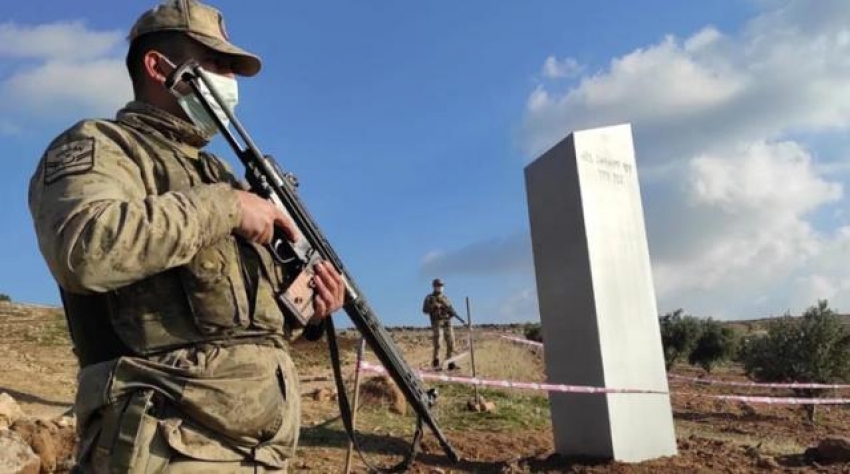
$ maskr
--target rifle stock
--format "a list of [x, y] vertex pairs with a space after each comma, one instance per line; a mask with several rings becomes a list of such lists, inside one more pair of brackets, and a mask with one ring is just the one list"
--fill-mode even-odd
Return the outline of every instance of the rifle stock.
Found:
[[[178, 83], [187, 83], [216, 122], [222, 134], [245, 167], [247, 180], [253, 192], [271, 201], [291, 219], [300, 234], [296, 242], [291, 243], [280, 232], [276, 233], [270, 248], [279, 264], [285, 265], [287, 275], [292, 275], [285, 293], [278, 298], [281, 307], [303, 325], [308, 325], [312, 311], [312, 288], [309, 283], [313, 265], [323, 260], [331, 262], [343, 278], [346, 286], [344, 310], [398, 386], [418, 417], [418, 427], [423, 423], [428, 426], [449, 458], [457, 463], [460, 458], [441, 430], [430, 409], [436, 398], [435, 392], [427, 390], [416, 373], [409, 367], [392, 339], [344, 267], [341, 260], [320, 230], [295, 192], [297, 182], [292, 175], [283, 173], [271, 156], [262, 154], [231, 110], [222, 107], [232, 126], [238, 133], [241, 144], [225, 123], [217, 116], [202, 88], [205, 87], [219, 104], [223, 102], [197, 61], [189, 61], [175, 68], [166, 81], [166, 85], [173, 93]], [[332, 356], [336, 351], [332, 321], [328, 317], [327, 326]], [[356, 443], [353, 430], [343, 412], [343, 418], [352, 441]], [[341, 411], [347, 411], [342, 402], [346, 394], [342, 389], [339, 394]], [[411, 458], [417, 448], [414, 444], [411, 451]]]

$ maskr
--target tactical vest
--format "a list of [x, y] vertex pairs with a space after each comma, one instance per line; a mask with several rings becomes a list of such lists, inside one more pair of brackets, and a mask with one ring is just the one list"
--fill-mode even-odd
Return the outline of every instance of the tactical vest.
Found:
[[[270, 335], [284, 333], [284, 318], [274, 298], [283, 280], [282, 270], [264, 248], [229, 235], [219, 241], [200, 249], [187, 265], [173, 268], [113, 291], [90, 295], [82, 295], [61, 291], [64, 306], [74, 346], [82, 367], [125, 355], [143, 356], [205, 342], [238, 342], [244, 339], [266, 339]], [[158, 195], [171, 191], [181, 191], [197, 185], [227, 182], [239, 187], [237, 180], [223, 163], [212, 155], [201, 152], [198, 158], [190, 157], [159, 134], [109, 121], [105, 122], [116, 132], [114, 136], [133, 163], [137, 166], [148, 195]]]
[[451, 319], [451, 313], [448, 311], [451, 305], [447, 297], [444, 294], [432, 293], [426, 297], [425, 306], [426, 311], [430, 315], [432, 319], [443, 320]]

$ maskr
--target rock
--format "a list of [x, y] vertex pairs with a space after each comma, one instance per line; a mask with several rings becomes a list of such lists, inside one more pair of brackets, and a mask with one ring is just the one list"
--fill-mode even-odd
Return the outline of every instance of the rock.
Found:
[[740, 411], [745, 417], [752, 418], [757, 416], [757, 413], [754, 407], [748, 403], [745, 402], [741, 402], [737, 405]]
[[759, 455], [757, 457], [756, 466], [760, 468], [767, 469], [777, 469], [781, 467], [774, 457], [770, 456], [765, 456]]
[[819, 462], [826, 463], [833, 463], [846, 462], [850, 461], [850, 439], [842, 437], [832, 437], [821, 440], [815, 449], [814, 456]]
[[490, 413], [496, 411], [496, 406], [494, 402], [488, 401], [479, 395], [478, 400], [474, 398], [469, 399], [467, 403], [467, 409], [470, 411]]
[[312, 394], [312, 398], [316, 401], [325, 402], [333, 400], [335, 393], [331, 389], [325, 388], [316, 388]]
[[40, 420], [20, 420], [11, 426], [10, 430], [18, 435], [31, 446], [33, 452], [39, 457], [42, 470], [46, 472], [53, 472], [72, 463], [73, 454], [76, 441], [75, 430], [73, 426], [61, 426], [55, 421], [38, 419]]
[[76, 426], [76, 417], [73, 415], [69, 416], [61, 416], [55, 420], [56, 425], [61, 428], [69, 427], [75, 430]]
[[4, 392], [5, 393], [0, 393], [0, 429], [8, 427], [18, 420], [25, 418], [25, 414], [13, 397]]
[[754, 446], [750, 445], [745, 447], [744, 451], [748, 456], [752, 458], [757, 459], [760, 457], [761, 453], [760, 448], [761, 450], [761, 443], [758, 443], [760, 444]]
[[38, 474], [41, 470], [41, 463], [40, 459], [33, 451], [26, 441], [14, 432], [6, 430], [0, 432], [0, 472], [11, 474]]

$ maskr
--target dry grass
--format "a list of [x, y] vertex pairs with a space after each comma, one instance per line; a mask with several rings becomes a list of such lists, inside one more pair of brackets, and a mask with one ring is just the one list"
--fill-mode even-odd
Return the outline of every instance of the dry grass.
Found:
[[[541, 382], [545, 380], [545, 368], [541, 353], [539, 350], [499, 338], [488, 338], [476, 343], [475, 350], [475, 361], [478, 376], [488, 378], [503, 380], [535, 382]], [[468, 359], [464, 359], [464, 365], [469, 363]]]
[[[483, 388], [478, 391], [485, 399], [495, 402], [497, 409], [494, 413], [478, 413], [467, 410], [467, 403], [474, 395], [474, 388], [469, 385], [449, 383], [434, 383], [426, 380], [426, 385], [437, 388], [439, 396], [433, 412], [445, 430], [463, 430], [474, 429], [498, 432], [540, 427], [549, 425], [549, 411], [547, 394], [543, 392]], [[541, 352], [503, 339], [491, 333], [482, 335], [480, 340], [475, 342], [477, 377], [490, 379], [519, 381], [544, 381], [545, 375]], [[393, 432], [404, 432], [413, 422], [412, 416], [401, 416], [387, 412], [383, 403], [369, 403], [362, 407], [364, 427], [371, 423]], [[411, 359], [420, 361], [420, 365], [430, 357], [430, 339], [421, 334], [416, 338], [407, 335], [394, 335], [395, 339], [403, 344], [406, 359], [415, 366]], [[470, 356], [459, 360], [461, 370], [450, 375], [471, 376]], [[461, 330], [455, 335], [461, 352], [468, 349], [465, 330]]]
[[60, 346], [70, 344], [65, 316], [61, 309], [45, 307], [32, 307], [3, 301], [0, 305], [0, 329], [3, 333], [4, 340], [42, 345]]

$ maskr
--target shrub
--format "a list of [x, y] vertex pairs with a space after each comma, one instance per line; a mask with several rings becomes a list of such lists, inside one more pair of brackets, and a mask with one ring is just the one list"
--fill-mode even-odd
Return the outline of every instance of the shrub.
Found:
[[530, 323], [525, 326], [524, 333], [525, 337], [530, 340], [539, 342], [543, 343], [542, 336], [542, 328], [540, 323]]
[[0, 293], [0, 302], [11, 302], [11, 298], [9, 295], [2, 293]]
[[684, 313], [682, 309], [677, 310], [660, 317], [659, 321], [665, 361], [665, 365], [668, 370], [681, 358], [687, 358], [695, 346], [701, 332], [701, 326], [698, 319]]
[[700, 334], [692, 350], [688, 356], [688, 362], [692, 365], [698, 365], [703, 368], [706, 372], [710, 372], [716, 364], [729, 359], [736, 353], [737, 342], [734, 330], [728, 327], [724, 327], [721, 323], [710, 318], [701, 322]]
[[[829, 308], [827, 300], [820, 300], [817, 305], [809, 308], [799, 319], [786, 315], [768, 323], [767, 334], [751, 339], [742, 354], [742, 360], [746, 372], [752, 379], [762, 382], [770, 382], [835, 383], [847, 381], [850, 376], [850, 332], [834, 311]], [[799, 396], [814, 397], [824, 394], [824, 390], [802, 389], [794, 390]], [[806, 411], [810, 422], [815, 423], [815, 405], [806, 405]]]

